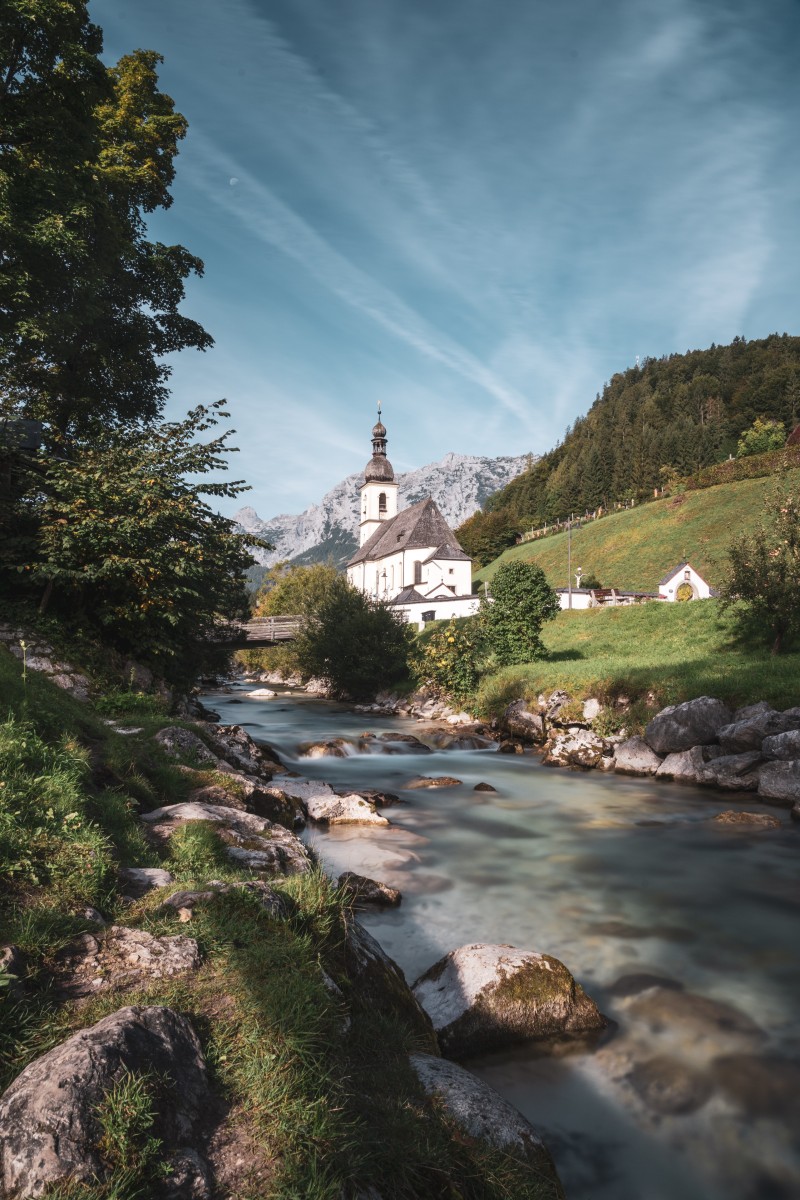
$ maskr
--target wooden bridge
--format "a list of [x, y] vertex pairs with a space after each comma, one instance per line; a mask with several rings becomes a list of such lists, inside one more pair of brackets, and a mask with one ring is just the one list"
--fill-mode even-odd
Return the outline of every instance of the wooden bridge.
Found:
[[257, 649], [296, 639], [302, 620], [299, 616], [273, 616], [275, 617], [257, 618], [245, 623], [219, 626], [213, 640], [219, 645], [231, 650]]

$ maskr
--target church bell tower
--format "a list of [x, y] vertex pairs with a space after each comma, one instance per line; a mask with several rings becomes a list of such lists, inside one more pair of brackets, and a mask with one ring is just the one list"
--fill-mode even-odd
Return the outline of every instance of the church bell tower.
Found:
[[360, 498], [361, 504], [359, 534], [359, 544], [363, 545], [379, 526], [383, 522], [397, 516], [397, 487], [392, 466], [386, 455], [386, 430], [381, 420], [381, 406], [379, 402], [378, 407], [378, 420], [372, 430], [372, 457], [365, 469], [364, 481], [360, 489]]

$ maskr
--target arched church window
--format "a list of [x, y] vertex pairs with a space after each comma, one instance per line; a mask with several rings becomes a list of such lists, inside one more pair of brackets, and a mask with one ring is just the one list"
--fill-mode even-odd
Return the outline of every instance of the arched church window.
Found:
[[422, 582], [422, 565], [421, 561], [417, 560], [414, 564], [414, 584], [418, 584]]
[[386, 513], [387, 509], [387, 502], [386, 493], [380, 492], [378, 499], [378, 504], [379, 514]]

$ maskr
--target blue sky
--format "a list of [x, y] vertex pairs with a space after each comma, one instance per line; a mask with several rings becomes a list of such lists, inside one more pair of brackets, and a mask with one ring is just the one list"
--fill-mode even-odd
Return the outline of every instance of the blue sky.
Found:
[[376, 402], [382, 400], [394, 468], [406, 470], [455, 452], [497, 455], [549, 450], [612, 374], [642, 358], [777, 332], [800, 333], [800, 4], [794, 0], [343, 0], [89, 0], [92, 17], [104, 29], [107, 60], [142, 46], [164, 54], [161, 83], [191, 124], [178, 160], [173, 208], [152, 220], [153, 236], [185, 245], [206, 262], [205, 278], [191, 284], [184, 309], [215, 336], [214, 350], [175, 357], [171, 413], [225, 396], [237, 431], [233, 473], [253, 486], [243, 499], [265, 516], [301, 510], [366, 461]]

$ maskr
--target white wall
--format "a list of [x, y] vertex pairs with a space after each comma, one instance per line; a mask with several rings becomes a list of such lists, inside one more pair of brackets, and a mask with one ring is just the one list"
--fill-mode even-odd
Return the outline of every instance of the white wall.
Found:
[[670, 601], [675, 601], [678, 588], [684, 582], [690, 583], [694, 592], [694, 598], [705, 599], [710, 597], [711, 593], [710, 585], [689, 565], [680, 570], [665, 584], [659, 585], [659, 594], [661, 598]]
[[[359, 532], [359, 545], [363, 545], [379, 526], [383, 522], [392, 518], [397, 515], [397, 496], [398, 484], [391, 482], [385, 482], [378, 481], [364, 484], [361, 488], [361, 520]], [[386, 506], [384, 513], [380, 511], [380, 495], [385, 494]]]
[[453, 598], [448, 600], [431, 600], [424, 603], [417, 603], [410, 605], [396, 606], [396, 610], [402, 614], [407, 622], [416, 624], [420, 631], [426, 623], [422, 620], [422, 613], [434, 611], [436, 620], [448, 620], [454, 617], [462, 617], [471, 615], [478, 610], [480, 600], [478, 596], [467, 596], [460, 599]]

